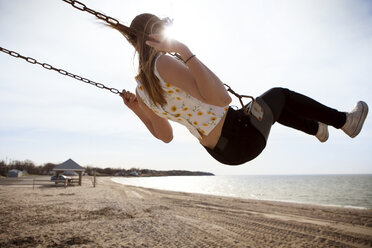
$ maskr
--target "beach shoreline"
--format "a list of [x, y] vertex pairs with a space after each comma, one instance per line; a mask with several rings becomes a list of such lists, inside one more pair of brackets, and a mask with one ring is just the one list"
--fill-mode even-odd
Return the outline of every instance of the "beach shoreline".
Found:
[[[317, 207], [317, 206], [322, 207], [331, 207], [351, 209], [370, 210], [372, 210], [372, 207], [358, 206], [348, 205], [326, 204], [327, 203], [311, 202], [291, 200], [285, 200], [266, 198], [250, 197], [246, 197], [226, 194], [216, 193], [215, 194], [211, 193], [197, 192], [191, 191], [175, 190], [159, 187], [153, 186], [155, 187], [150, 187], [144, 186], [140, 184], [132, 184], [128, 182], [120, 182], [120, 179], [123, 179], [123, 177], [118, 177], [114, 176], [116, 177], [110, 177], [111, 181], [112, 181], [121, 185], [128, 186], [132, 186], [147, 189], [154, 189], [170, 191], [175, 192], [189, 193], [194, 194], [199, 194], [209, 196], [220, 196], [239, 199], [264, 201], [269, 202], [287, 203], [298, 204], [302, 204], [309, 205]], [[129, 178], [134, 180], [137, 178]]]
[[67, 187], [41, 186], [36, 187], [28, 186], [13, 186], [0, 185], [0, 211], [2, 215], [0, 226], [0, 247], [154, 247], [372, 247], [372, 210], [293, 203], [247, 199], [144, 188], [124, 185], [114, 182], [109, 178], [98, 178], [98, 185], [94, 189], [91, 177], [84, 177], [82, 186]]

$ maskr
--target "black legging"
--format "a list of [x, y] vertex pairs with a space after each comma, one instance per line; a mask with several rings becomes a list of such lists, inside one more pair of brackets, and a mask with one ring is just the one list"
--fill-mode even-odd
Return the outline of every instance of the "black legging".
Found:
[[314, 135], [317, 133], [318, 127], [318, 121], [336, 128], [340, 128], [345, 124], [346, 118], [346, 114], [344, 113], [328, 107], [308, 97], [284, 88], [273, 88], [260, 96], [269, 106], [271, 108], [274, 118], [274, 122], [276, 121], [283, 125], [297, 129], [309, 134]]
[[[283, 88], [273, 88], [260, 96], [271, 109], [273, 116], [273, 123], [278, 122], [286, 126], [291, 127], [309, 134], [314, 135], [318, 132], [318, 121], [336, 128], [340, 128], [346, 123], [346, 114], [326, 106], [308, 97]], [[217, 160], [222, 163], [230, 165], [238, 165], [249, 161], [257, 157], [266, 146], [266, 141], [264, 137], [251, 123], [248, 116], [245, 115], [242, 109], [236, 110], [229, 108], [218, 144], [213, 150], [205, 147], [208, 152]]]

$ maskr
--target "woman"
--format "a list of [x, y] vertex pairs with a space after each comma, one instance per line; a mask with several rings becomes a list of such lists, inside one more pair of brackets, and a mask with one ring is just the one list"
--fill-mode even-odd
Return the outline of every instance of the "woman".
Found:
[[[155, 137], [167, 143], [173, 139], [172, 128], [168, 120], [176, 121], [187, 127], [189, 130], [215, 159], [224, 164], [235, 165], [241, 164], [251, 160], [258, 156], [266, 146], [267, 138], [272, 124], [277, 122], [315, 136], [323, 143], [328, 139], [328, 125], [341, 129], [352, 138], [359, 134], [368, 112], [368, 105], [360, 100], [350, 113], [341, 112], [323, 105], [308, 97], [283, 88], [273, 88], [257, 98], [256, 112], [249, 115], [245, 113], [244, 109], [236, 110], [230, 107], [231, 99], [223, 84], [215, 74], [211, 71], [192, 53], [186, 45], [178, 41], [165, 39], [161, 34], [167, 24], [167, 20], [162, 20], [152, 14], [142, 14], [134, 18], [129, 28], [121, 24], [113, 27], [122, 33], [134, 47], [139, 56], [139, 70], [136, 78], [138, 85], [136, 89], [136, 95], [124, 90], [121, 95], [125, 103], [142, 121]], [[168, 55], [166, 53], [176, 53], [180, 55], [181, 60]]]

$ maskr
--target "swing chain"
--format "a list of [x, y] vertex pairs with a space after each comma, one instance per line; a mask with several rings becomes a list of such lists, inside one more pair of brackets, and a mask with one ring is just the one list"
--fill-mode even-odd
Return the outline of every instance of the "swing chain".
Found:
[[30, 57], [26, 57], [14, 51], [11, 51], [4, 48], [0, 47], [0, 51], [5, 53], [16, 58], [20, 58], [32, 64], [37, 64], [48, 70], [53, 70], [63, 75], [71, 77], [77, 80], [79, 80], [85, 83], [90, 84], [99, 88], [108, 90], [112, 93], [121, 95], [121, 93], [118, 89], [106, 87], [105, 85], [101, 83], [97, 83], [88, 79], [82, 77], [66, 71], [66, 70], [56, 68], [50, 64], [38, 62], [36, 59]]
[[109, 16], [107, 16], [102, 13], [96, 11], [87, 7], [84, 3], [74, 0], [61, 0], [71, 5], [75, 8], [81, 11], [85, 11], [96, 16], [98, 18], [108, 23], [108, 24], [116, 26], [120, 24], [118, 20]]
[[246, 115], [250, 114], [250, 110], [248, 105], [244, 105], [243, 100], [242, 102], [242, 98], [249, 98], [253, 101], [251, 102], [255, 102], [255, 98], [251, 96], [247, 95], [241, 95], [237, 93], [233, 90], [232, 90], [230, 86], [226, 84], [223, 85], [227, 87], [227, 89], [226, 90], [238, 98], [243, 110]]

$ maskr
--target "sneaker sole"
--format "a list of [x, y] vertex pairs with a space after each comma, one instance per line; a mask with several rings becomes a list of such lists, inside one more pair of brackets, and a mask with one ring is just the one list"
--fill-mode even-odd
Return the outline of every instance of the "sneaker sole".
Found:
[[[329, 137], [328, 125], [327, 127], [326, 125], [326, 131], [324, 135], [322, 136], [317, 136], [316, 134], [316, 137], [319, 141], [323, 143], [327, 141]], [[320, 123], [319, 125], [321, 125]], [[324, 123], [323, 125], [325, 125]]]
[[323, 143], [327, 141], [329, 137], [328, 135], [325, 137], [320, 137], [322, 138], [317, 137], [320, 142]]
[[323, 138], [318, 140], [323, 143], [326, 142], [329, 138], [329, 134], [327, 129], [327, 133], [325, 137], [321, 137]]
[[365, 102], [361, 101], [357, 103], [362, 105], [362, 113], [360, 119], [359, 119], [357, 127], [351, 136], [353, 138], [357, 136], [360, 132], [363, 126], [363, 125], [368, 113], [368, 106]]

